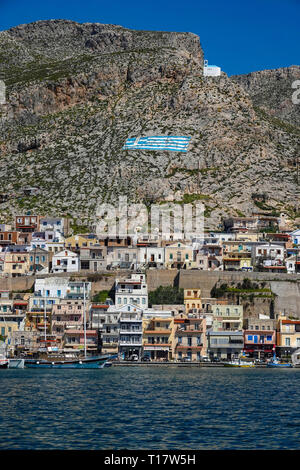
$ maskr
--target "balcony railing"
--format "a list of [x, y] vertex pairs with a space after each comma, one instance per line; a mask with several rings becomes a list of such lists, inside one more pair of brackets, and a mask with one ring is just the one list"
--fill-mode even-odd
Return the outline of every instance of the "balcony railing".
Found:
[[126, 329], [121, 329], [120, 332], [120, 334], [142, 334], [142, 329], [134, 330], [128, 329], [124, 330]]
[[119, 343], [121, 347], [122, 346], [142, 346], [142, 340], [138, 342], [128, 341], [122, 340], [121, 339]]

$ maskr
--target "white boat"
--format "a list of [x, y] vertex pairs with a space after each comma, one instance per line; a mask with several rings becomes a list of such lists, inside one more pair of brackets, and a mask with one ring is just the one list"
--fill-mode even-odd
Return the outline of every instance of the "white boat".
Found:
[[240, 367], [244, 368], [255, 367], [255, 363], [251, 361], [246, 361], [241, 359], [237, 359], [237, 360], [230, 361], [226, 363], [224, 363], [224, 367]]
[[24, 359], [20, 359], [16, 358], [14, 359], [9, 359], [8, 362], [8, 368], [12, 369], [10, 368], [23, 369], [25, 366], [25, 361]]

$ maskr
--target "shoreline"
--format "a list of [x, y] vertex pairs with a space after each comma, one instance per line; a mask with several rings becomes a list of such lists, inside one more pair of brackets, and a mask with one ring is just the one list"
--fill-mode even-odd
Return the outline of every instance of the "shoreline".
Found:
[[[135, 361], [137, 362], [129, 361], [115, 361], [111, 363], [113, 367], [124, 367], [128, 366], [139, 367], [143, 366], [156, 367], [162, 366], [163, 367], [200, 367], [225, 367], [225, 362], [214, 363], [204, 362], [192, 362], [188, 363], [174, 362], [147, 362]], [[265, 368], [268, 366], [265, 364], [258, 364], [253, 367], [258, 368]]]

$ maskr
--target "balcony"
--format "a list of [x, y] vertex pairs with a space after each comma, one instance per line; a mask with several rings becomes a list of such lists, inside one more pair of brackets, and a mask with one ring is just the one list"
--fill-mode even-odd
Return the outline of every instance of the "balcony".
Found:
[[122, 316], [119, 321], [121, 322], [119, 323], [133, 322], [142, 324], [142, 319], [141, 319], [137, 317], [128, 317]]
[[171, 343], [144, 343], [143, 346], [146, 351], [165, 351], [167, 350], [168, 352], [171, 348]]
[[120, 334], [123, 335], [121, 334], [127, 335], [127, 334], [131, 335], [132, 334], [141, 335], [143, 331], [142, 329], [138, 330], [133, 330], [127, 329], [129, 330], [120, 330]]
[[203, 333], [203, 329], [197, 329], [193, 330], [187, 329], [181, 329], [183, 330], [178, 329], [175, 333], [175, 336], [187, 336], [189, 334], [201, 334]]
[[154, 334], [163, 334], [170, 335], [171, 333], [171, 329], [158, 329], [154, 330], [150, 329], [145, 329], [144, 332], [145, 335]]
[[74, 321], [76, 320], [62, 321], [55, 320], [53, 321], [52, 322], [52, 326], [63, 326], [67, 327], [71, 326], [75, 326], [75, 327], [79, 325], [83, 327], [83, 322], [82, 320]]

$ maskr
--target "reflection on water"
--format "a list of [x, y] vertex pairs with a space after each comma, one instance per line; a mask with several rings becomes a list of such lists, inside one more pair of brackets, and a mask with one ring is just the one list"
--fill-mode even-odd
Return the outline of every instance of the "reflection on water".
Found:
[[299, 409], [300, 393], [300, 370], [222, 369], [128, 367], [97, 370], [0, 370], [0, 449], [202, 449], [300, 449], [300, 413]]

